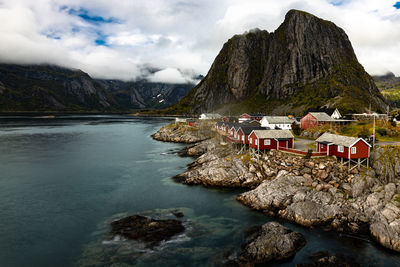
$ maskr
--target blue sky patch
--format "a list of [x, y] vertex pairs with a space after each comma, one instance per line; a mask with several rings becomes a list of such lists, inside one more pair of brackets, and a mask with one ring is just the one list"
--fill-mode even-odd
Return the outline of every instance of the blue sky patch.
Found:
[[110, 23], [119, 23], [119, 20], [115, 18], [111, 17], [107, 18], [99, 15], [94, 14], [89, 10], [82, 8], [77, 9], [66, 7], [68, 6], [61, 6], [60, 9], [62, 11], [66, 11], [71, 15], [77, 16], [88, 22], [93, 24]]
[[332, 0], [330, 1], [329, 2], [329, 3], [335, 6], [340, 6], [344, 4], [345, 0]]
[[103, 34], [102, 32], [98, 31], [97, 33], [96, 31], [97, 37], [96, 41], [95, 39], [95, 44], [99, 46], [107, 46], [108, 48], [109, 44], [107, 42], [108, 35]]
[[393, 6], [397, 9], [400, 9], [400, 1], [396, 2]]

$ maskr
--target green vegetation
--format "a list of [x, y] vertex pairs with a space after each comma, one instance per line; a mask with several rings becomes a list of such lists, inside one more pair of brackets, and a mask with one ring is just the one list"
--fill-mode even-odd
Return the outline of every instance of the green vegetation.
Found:
[[[373, 134], [373, 122], [356, 122], [344, 126], [336, 125], [329, 125], [327, 124], [307, 129], [307, 132], [313, 133], [318, 132], [320, 133], [325, 132], [330, 132], [342, 135], [356, 137], [360, 136], [365, 137], [369, 136]], [[377, 139], [381, 141], [400, 141], [400, 127], [396, 126], [393, 126], [391, 122], [385, 121], [377, 121], [375, 130]]]

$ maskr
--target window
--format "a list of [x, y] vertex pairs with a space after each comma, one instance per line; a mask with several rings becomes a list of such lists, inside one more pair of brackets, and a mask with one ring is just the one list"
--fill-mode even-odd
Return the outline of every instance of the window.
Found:
[[243, 134], [242, 139], [243, 142], [245, 137], [245, 136]]
[[342, 146], [338, 146], [338, 152], [344, 152], [344, 147]]
[[351, 147], [351, 154], [356, 154], [356, 147]]
[[323, 143], [322, 145], [321, 143], [321, 149], [325, 148], [324, 147]]
[[252, 144], [252, 138], [250, 138], [250, 144]]
[[270, 139], [266, 139], [265, 141], [264, 139], [264, 144], [265, 146], [269, 146], [270, 144]]
[[258, 145], [258, 139], [255, 140], [255, 145]]

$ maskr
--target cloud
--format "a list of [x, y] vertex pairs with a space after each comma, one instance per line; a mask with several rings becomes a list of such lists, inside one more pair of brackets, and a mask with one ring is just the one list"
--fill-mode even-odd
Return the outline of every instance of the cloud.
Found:
[[0, 62], [31, 64], [48, 63], [74, 68], [79, 68], [97, 78], [107, 78], [131, 80], [143, 77], [144, 68], [151, 66], [160, 70], [149, 77], [152, 81], [165, 82], [186, 82], [197, 73], [205, 75], [222, 46], [232, 35], [239, 34], [254, 28], [258, 28], [272, 32], [282, 23], [285, 13], [292, 8], [304, 10], [331, 21], [344, 29], [349, 37], [359, 60], [371, 74], [380, 74], [389, 70], [400, 76], [400, 60], [397, 56], [400, 39], [400, 17], [399, 2], [395, 3], [391, 0], [306, 0], [302, 1], [294, 0], [279, 1], [271, 0], [222, 0], [218, 1], [208, 0], [168, 0], [135, 0], [41, 0], [37, 1], [21, 0], [3, 0], [0, 5]]
[[178, 84], [191, 83], [195, 83], [197, 82], [193, 80], [193, 78], [187, 76], [187, 74], [185, 78], [184, 74], [177, 69], [173, 68], [168, 68], [158, 71], [153, 74], [147, 76], [147, 79], [151, 81], [151, 82], [170, 83]]

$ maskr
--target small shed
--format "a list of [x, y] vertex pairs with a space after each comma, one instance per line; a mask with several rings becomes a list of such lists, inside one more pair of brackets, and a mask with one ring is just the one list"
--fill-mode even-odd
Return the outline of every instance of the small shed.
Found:
[[344, 136], [329, 133], [325, 133], [316, 140], [317, 148], [318, 152], [326, 152], [328, 156], [335, 156], [349, 160], [354, 159], [362, 159], [369, 158], [371, 145], [366, 142], [363, 138], [350, 137]]
[[260, 150], [275, 149], [279, 150], [280, 147], [285, 148], [293, 148], [293, 143], [294, 137], [290, 130], [253, 130], [249, 136], [249, 146], [255, 149]]

